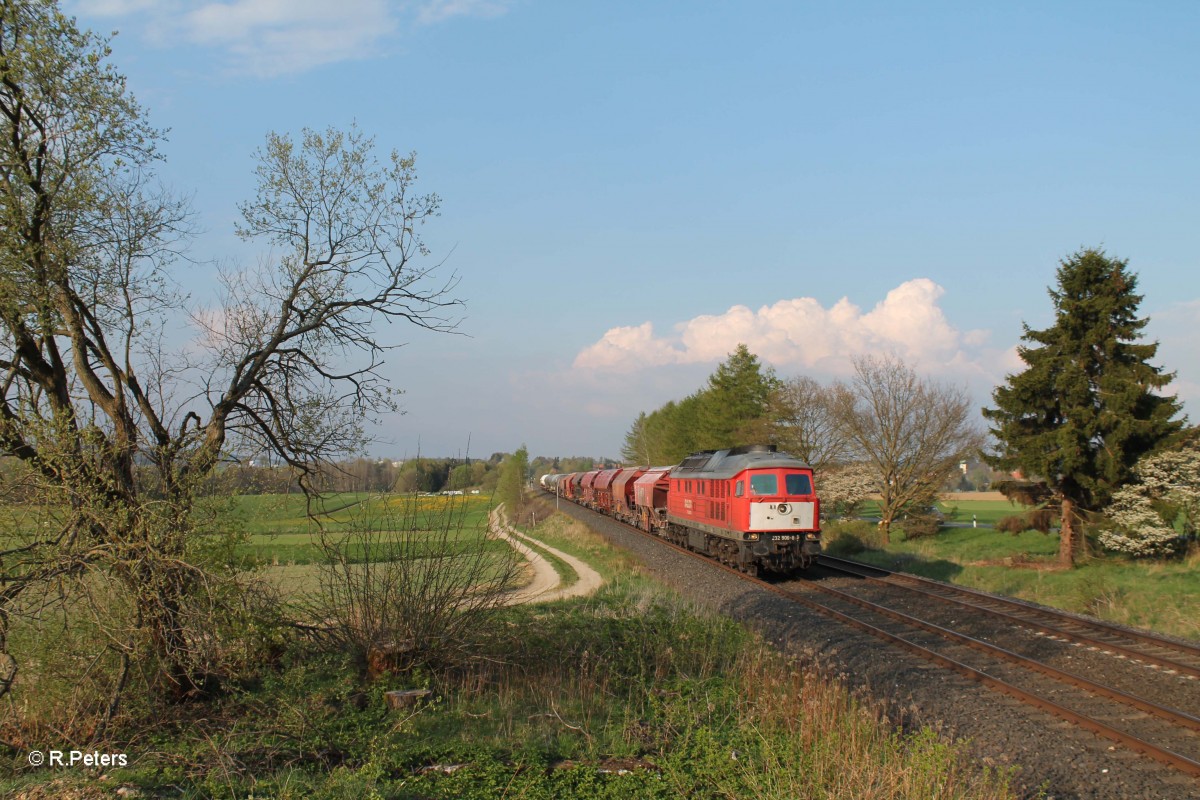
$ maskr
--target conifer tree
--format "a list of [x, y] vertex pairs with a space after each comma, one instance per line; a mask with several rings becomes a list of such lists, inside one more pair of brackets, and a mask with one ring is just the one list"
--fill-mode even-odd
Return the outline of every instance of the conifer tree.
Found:
[[770, 368], [763, 368], [756, 355], [752, 354], [744, 343], [739, 345], [708, 379], [699, 414], [699, 445], [704, 448], [717, 448], [730, 447], [747, 443], [742, 440], [748, 425], [766, 415], [770, 395], [779, 382]]
[[1026, 324], [1018, 352], [1027, 367], [993, 392], [995, 408], [983, 409], [999, 448], [986, 459], [994, 468], [1020, 472], [1046, 486], [1061, 515], [1060, 563], [1071, 565], [1086, 546], [1080, 526], [1081, 515], [1106, 505], [1115, 490], [1128, 480], [1138, 459], [1183, 428], [1185, 421], [1177, 418], [1181, 408], [1175, 396], [1156, 394], [1174, 378], [1148, 362], [1156, 356], [1157, 343], [1139, 343], [1147, 319], [1136, 316], [1142, 297], [1136, 293], [1137, 275], [1127, 270], [1128, 261], [1111, 258], [1099, 249], [1084, 249], [1059, 263], [1056, 288], [1048, 290], [1056, 313], [1052, 327], [1035, 331]]
[[631, 464], [649, 465], [655, 452], [648, 416], [645, 412], [640, 412], [627, 434], [622, 447], [621, 454], [626, 463]]
[[736, 349], [709, 377], [704, 387], [679, 401], [670, 401], [649, 414], [641, 413], [627, 432], [622, 448], [622, 455], [628, 462], [654, 465], [672, 464], [701, 449], [719, 449], [759, 441], [760, 432], [766, 428], [764, 417], [772, 394], [780, 384], [770, 367], [765, 368], [744, 344], [739, 344]]

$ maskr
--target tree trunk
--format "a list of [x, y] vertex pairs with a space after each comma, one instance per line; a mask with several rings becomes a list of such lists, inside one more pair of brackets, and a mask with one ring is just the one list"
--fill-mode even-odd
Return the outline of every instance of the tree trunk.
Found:
[[1058, 560], [1061, 566], [1073, 567], [1076, 559], [1076, 535], [1074, 513], [1074, 504], [1070, 499], [1063, 497], [1061, 503], [1060, 546], [1059, 545]]
[[891, 518], [884, 516], [878, 524], [878, 528], [880, 537], [880, 544], [886, 546], [890, 544], [890, 529], [892, 521]]
[[175, 702], [181, 702], [197, 695], [203, 691], [204, 678], [196, 673], [189, 657], [189, 644], [179, 595], [173, 586], [159, 593], [149, 610], [151, 645], [159, 663], [160, 688], [165, 698]]

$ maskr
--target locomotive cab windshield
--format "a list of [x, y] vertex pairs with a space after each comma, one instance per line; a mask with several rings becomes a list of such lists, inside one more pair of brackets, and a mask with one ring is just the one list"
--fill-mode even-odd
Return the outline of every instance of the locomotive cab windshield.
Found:
[[[750, 477], [750, 496], [776, 496], [781, 494], [779, 490], [779, 475], [767, 473], [765, 474], [755, 474]], [[800, 496], [807, 497], [813, 494], [811, 477], [803, 473], [785, 473], [783, 477], [784, 490], [782, 494], [789, 496]]]

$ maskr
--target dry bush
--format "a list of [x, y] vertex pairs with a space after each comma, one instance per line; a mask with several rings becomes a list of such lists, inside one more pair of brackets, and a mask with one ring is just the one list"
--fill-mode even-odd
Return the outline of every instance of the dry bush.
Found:
[[1000, 531], [1016, 535], [1028, 529], [1028, 525], [1024, 515], [1011, 515], [999, 519], [995, 524], [995, 528]]
[[878, 549], [880, 537], [877, 526], [862, 520], [846, 520], [826, 523], [823, 528], [823, 548], [826, 553], [837, 556], [853, 556], [870, 549]]
[[323, 648], [349, 655], [365, 676], [404, 670], [417, 665], [452, 665], [472, 658], [478, 638], [489, 629], [493, 616], [520, 575], [521, 563], [514, 550], [494, 547], [484, 531], [467, 524], [466, 499], [452, 497], [424, 509], [414, 495], [399, 503], [365, 502], [343, 532], [323, 531], [318, 538], [325, 562], [319, 569], [319, 588], [300, 603], [308, 629]]
[[1031, 511], [1026, 515], [1029, 529], [1033, 529], [1045, 534], [1048, 534], [1053, 526], [1058, 523], [1058, 516], [1054, 510], [1047, 508], [1039, 508]]
[[923, 513], [913, 513], [904, 518], [901, 523], [904, 531], [906, 541], [935, 536], [940, 529], [942, 520], [933, 514]]
[[1058, 521], [1058, 516], [1055, 510], [1047, 508], [1035, 508], [1023, 514], [1004, 517], [997, 521], [994, 527], [998, 530], [1016, 535], [1028, 530], [1036, 530], [1044, 534], [1049, 534], [1052, 528]]

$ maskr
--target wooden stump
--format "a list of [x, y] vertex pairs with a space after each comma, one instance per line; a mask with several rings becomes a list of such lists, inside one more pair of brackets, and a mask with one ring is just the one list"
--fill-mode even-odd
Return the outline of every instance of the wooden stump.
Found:
[[427, 689], [415, 689], [411, 690], [397, 690], [385, 692], [385, 699], [390, 710], [401, 710], [414, 707], [432, 696], [432, 691]]

